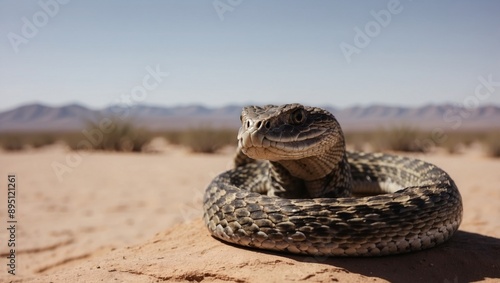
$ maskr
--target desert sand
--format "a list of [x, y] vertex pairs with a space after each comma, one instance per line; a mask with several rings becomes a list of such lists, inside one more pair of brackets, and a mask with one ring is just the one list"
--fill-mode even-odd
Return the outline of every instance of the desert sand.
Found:
[[[210, 236], [201, 219], [203, 190], [215, 175], [231, 167], [232, 149], [215, 155], [193, 154], [184, 149], [168, 146], [158, 153], [143, 154], [94, 152], [80, 156], [58, 145], [47, 148], [17, 152], [0, 152], [0, 228], [0, 282], [188, 282], [287, 282], [296, 281], [319, 282], [443, 282], [500, 281], [500, 159], [487, 158], [478, 152], [459, 155], [435, 154], [417, 156], [441, 167], [454, 178], [462, 194], [464, 206], [464, 218], [459, 230], [450, 241], [433, 249], [404, 255], [373, 258], [344, 258], [300, 256], [235, 247], [221, 242]], [[8, 274], [7, 219], [7, 176], [15, 172], [17, 179], [16, 275]], [[67, 166], [59, 179], [53, 168], [54, 164]]]

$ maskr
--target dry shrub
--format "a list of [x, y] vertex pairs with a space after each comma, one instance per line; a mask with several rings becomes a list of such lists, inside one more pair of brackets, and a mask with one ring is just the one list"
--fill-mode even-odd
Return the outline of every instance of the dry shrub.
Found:
[[2, 134], [0, 140], [1, 147], [5, 150], [10, 151], [17, 151], [21, 150], [26, 147], [25, 141], [23, 141], [20, 134], [10, 133], [5, 133], [7, 134]]
[[413, 127], [403, 125], [387, 129], [379, 129], [372, 132], [364, 133], [357, 133], [358, 145], [360, 140], [370, 144], [375, 151], [389, 151], [412, 152], [426, 152], [430, 149], [422, 142], [426, 139], [425, 133]]
[[60, 133], [42, 132], [11, 132], [9, 133], [2, 133], [0, 136], [0, 144], [3, 149], [9, 151], [15, 151], [22, 150], [28, 148], [39, 148], [48, 145], [54, 144], [58, 138], [59, 135], [62, 135]]
[[484, 140], [483, 143], [486, 147], [486, 152], [488, 156], [496, 158], [500, 158], [500, 131], [490, 133]]
[[170, 143], [188, 147], [192, 152], [207, 153], [214, 153], [226, 146], [231, 145], [236, 145], [237, 137], [237, 131], [230, 129], [218, 129], [207, 126], [199, 126], [199, 127], [178, 131], [170, 131], [163, 134]]
[[[141, 152], [145, 146], [152, 140], [153, 136], [148, 130], [138, 127], [130, 120], [124, 120], [117, 118], [108, 118], [110, 122], [109, 126], [104, 130], [101, 128], [99, 123], [102, 119], [98, 121], [87, 121], [86, 131], [95, 133], [91, 140], [82, 133], [77, 136], [69, 136], [65, 141], [71, 149], [76, 150], [85, 149], [124, 152]], [[87, 141], [85, 144], [86, 146], [82, 148], [82, 141]]]

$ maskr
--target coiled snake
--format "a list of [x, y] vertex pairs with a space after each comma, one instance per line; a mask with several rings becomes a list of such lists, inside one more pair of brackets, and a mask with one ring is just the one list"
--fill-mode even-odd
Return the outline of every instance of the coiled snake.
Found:
[[417, 159], [381, 153], [355, 153], [346, 151], [344, 136], [339, 124], [332, 114], [320, 108], [303, 106], [299, 104], [288, 104], [280, 106], [244, 107], [241, 117], [242, 124], [238, 136], [239, 144], [234, 169], [225, 172], [216, 177], [207, 188], [204, 197], [204, 220], [210, 233], [221, 240], [243, 246], [301, 254], [333, 256], [376, 256], [403, 253], [430, 248], [449, 239], [458, 228], [462, 218], [462, 203], [460, 194], [453, 180], [440, 168]]

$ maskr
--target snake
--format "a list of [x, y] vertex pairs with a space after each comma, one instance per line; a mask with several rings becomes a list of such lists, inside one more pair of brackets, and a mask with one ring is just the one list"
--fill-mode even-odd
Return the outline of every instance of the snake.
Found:
[[238, 147], [233, 168], [217, 175], [206, 188], [203, 199], [203, 220], [211, 235], [221, 241], [244, 247], [295, 254], [318, 256], [343, 256], [358, 257], [392, 255], [424, 250], [445, 242], [456, 232], [462, 220], [463, 208], [461, 196], [455, 183], [445, 171], [435, 165], [415, 158], [388, 153], [347, 151], [344, 134], [335, 116], [323, 108], [293, 104], [244, 107], [240, 115], [241, 125], [238, 134]]

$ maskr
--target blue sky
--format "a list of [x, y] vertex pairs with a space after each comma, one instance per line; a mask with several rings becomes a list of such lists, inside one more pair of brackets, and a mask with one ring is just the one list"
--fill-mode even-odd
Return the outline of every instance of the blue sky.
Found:
[[[112, 0], [108, 1], [46, 0], [32, 1], [0, 0], [0, 111], [26, 103], [39, 102], [54, 106], [77, 102], [97, 109], [116, 103], [166, 105], [202, 104], [212, 106], [232, 104], [257, 104], [299, 102], [311, 105], [330, 105], [342, 107], [357, 105], [379, 104], [418, 106], [432, 103], [475, 104], [500, 104], [500, 1], [276, 1], [228, 0], [202, 1], [134, 1]], [[482, 96], [477, 96], [476, 89], [486, 80], [494, 83], [481, 88]]]

